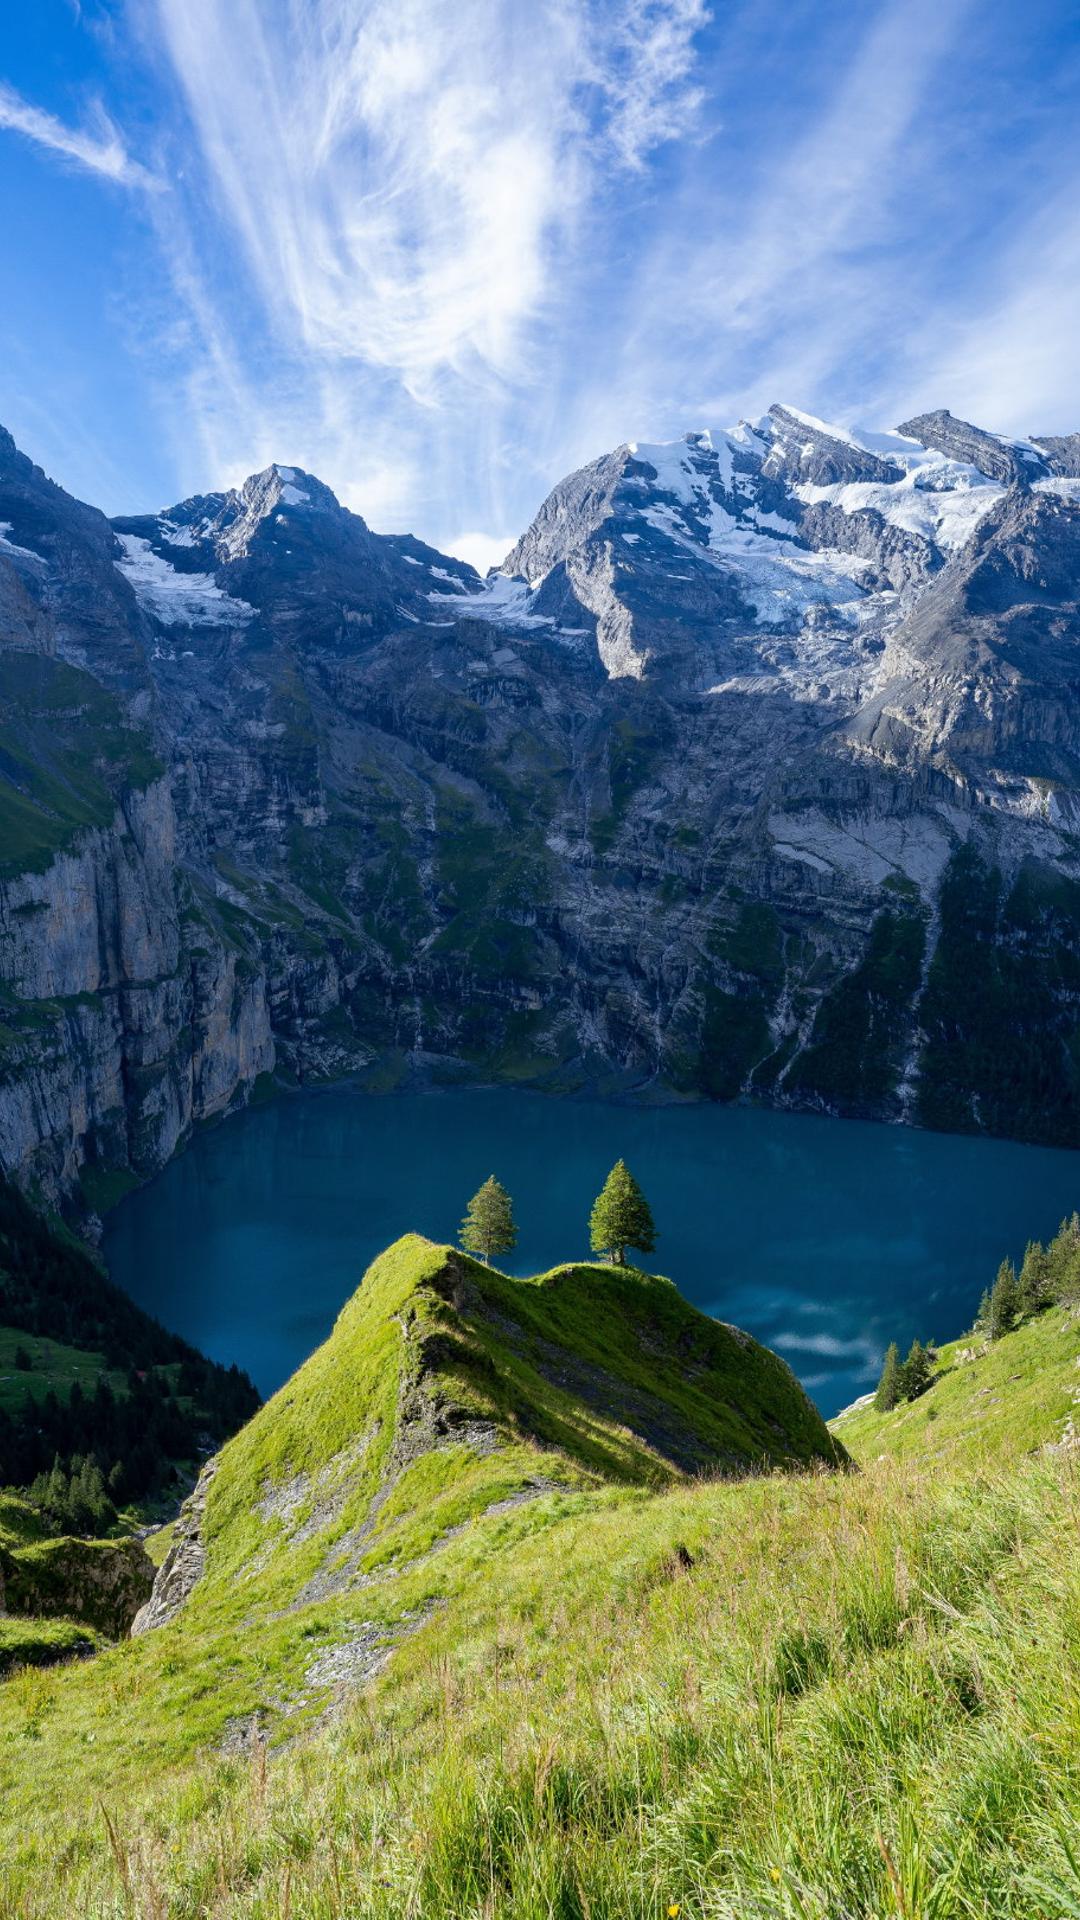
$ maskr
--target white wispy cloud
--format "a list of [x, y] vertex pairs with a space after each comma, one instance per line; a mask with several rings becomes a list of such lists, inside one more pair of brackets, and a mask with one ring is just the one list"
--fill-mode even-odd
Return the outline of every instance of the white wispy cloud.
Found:
[[115, 126], [99, 106], [94, 109], [92, 129], [88, 130], [70, 127], [48, 112], [27, 101], [6, 83], [0, 82], [0, 127], [19, 133], [69, 163], [123, 186], [155, 190], [161, 184], [152, 172], [131, 156]]
[[991, 261], [984, 285], [977, 286], [945, 328], [923, 329], [918, 336], [916, 359], [904, 395], [908, 412], [939, 404], [996, 430], [1021, 434], [1075, 431], [1080, 425], [1080, 341], [1076, 318], [1076, 288], [1080, 280], [1080, 216], [1077, 212], [1077, 172], [1063, 168], [1067, 181]]
[[696, 58], [695, 37], [712, 18], [704, 0], [671, 0], [659, 6], [652, 0], [631, 0], [612, 18], [603, 23], [604, 51], [594, 74], [611, 114], [606, 134], [615, 152], [628, 167], [639, 171], [650, 153], [658, 144], [688, 132], [688, 122], [704, 103], [704, 92], [691, 81]]
[[[694, 110], [691, 37], [706, 17], [701, 0], [628, 0], [589, 7], [572, 0], [536, 0], [527, 13], [487, 0], [317, 0], [273, 10], [249, 0], [157, 0], [161, 35], [184, 93], [215, 200], [227, 213], [270, 312], [309, 352], [392, 369], [417, 400], [436, 405], [448, 376], [476, 381], [520, 376], [523, 331], [552, 301], [551, 250], [572, 226], [596, 179], [596, 141], [604, 136], [628, 166], [636, 166]], [[603, 128], [589, 124], [589, 89], [602, 100]]]
[[483, 576], [492, 568], [498, 567], [519, 538], [517, 531], [499, 536], [476, 531], [464, 531], [447, 535], [443, 543], [446, 551], [453, 556], [468, 561]]
[[[943, 118], [936, 104], [970, 13], [971, 0], [885, 0], [885, 4], [829, 17], [833, 32], [794, 112], [762, 63], [761, 39], [729, 35], [718, 103], [701, 116], [711, 144], [692, 155], [665, 197], [662, 219], [646, 225], [633, 260], [633, 297], [602, 337], [602, 353], [585, 360], [573, 406], [560, 405], [549, 422], [544, 451], [553, 477], [625, 438], [671, 438], [690, 427], [723, 424], [785, 399], [831, 418], [888, 423], [910, 372], [911, 355], [933, 325], [941, 348], [947, 308], [928, 292], [937, 248], [948, 229], [947, 198], [966, 129]], [[755, 102], [753, 118], [735, 113], [739, 96]]]
[[819, 304], [845, 254], [854, 245], [863, 250], [894, 230], [896, 195], [909, 193], [922, 158], [914, 135], [929, 83], [939, 62], [952, 49], [972, 0], [900, 0], [867, 17], [867, 25], [823, 112], [813, 124], [799, 131], [754, 204], [734, 261], [725, 263], [715, 283], [717, 314], [737, 326], [757, 328], [780, 307], [786, 317]]
[[783, 1331], [773, 1337], [773, 1344], [788, 1351], [804, 1352], [830, 1358], [847, 1359], [871, 1357], [877, 1352], [873, 1342], [863, 1338], [851, 1339], [841, 1339], [826, 1333], [806, 1335]]
[[[876, 1377], [881, 1363], [881, 1347], [870, 1335], [853, 1339], [841, 1339], [823, 1332], [811, 1335], [801, 1335], [783, 1331], [771, 1337], [770, 1343], [792, 1357], [793, 1362], [798, 1366], [802, 1355], [835, 1363], [836, 1368], [851, 1372], [858, 1378], [870, 1380]], [[803, 1385], [809, 1389], [822, 1384], [833, 1375], [821, 1370], [800, 1375]]]
[[[321, 472], [374, 524], [409, 525], [447, 538], [469, 508], [462, 482], [491, 527], [517, 524], [500, 503], [500, 474], [521, 457], [510, 445], [523, 398], [543, 395], [550, 376], [552, 333], [573, 303], [576, 270], [595, 207], [619, 174], [637, 179], [658, 147], [695, 129], [702, 100], [694, 78], [694, 35], [709, 17], [703, 0], [532, 0], [528, 9], [486, 0], [281, 0], [154, 0], [141, 29], [177, 85], [188, 129], [176, 190], [154, 216], [175, 291], [191, 331], [183, 430], [220, 472], [227, 461], [282, 456]], [[238, 255], [225, 272], [207, 237], [217, 228]]]
[[[411, 529], [486, 564], [565, 471], [626, 438], [665, 438], [788, 400], [843, 423], [888, 424], [935, 403], [1004, 430], [1047, 431], [1080, 421], [1080, 345], [1072, 295], [1080, 270], [1080, 142], [1060, 61], [1044, 89], [1052, 41], [1000, 9], [988, 30], [974, 0], [817, 0], [815, 7], [726, 7], [695, 0], [118, 0], [96, 18], [107, 101], [69, 125], [0, 83], [0, 126], [66, 165], [128, 188], [169, 185], [134, 197], [113, 273], [110, 318], [138, 353], [164, 428], [148, 470], [174, 469], [179, 492], [232, 481], [277, 457], [317, 471], [378, 528]], [[126, 102], [154, 103], [153, 173], [143, 141], [124, 132]]]
[[[136, 20], [175, 105], [170, 193], [147, 198], [168, 274], [166, 298], [135, 294], [179, 462], [192, 487], [232, 480], [276, 457], [316, 470], [378, 528], [412, 528], [484, 565], [560, 474], [627, 437], [667, 437], [787, 399], [831, 418], [889, 424], [921, 404], [943, 403], [1006, 426], [1060, 424], [1063, 369], [1080, 373], [1071, 309], [1080, 234], [1069, 202], [1076, 170], [1058, 142], [1060, 197], [1037, 219], [1021, 194], [979, 245], [984, 284], [949, 260], [954, 224], [978, 194], [964, 170], [981, 137], [958, 93], [956, 49], [971, 57], [972, 0], [877, 0], [855, 14], [828, 4], [811, 40], [796, 21], [797, 75], [750, 11], [709, 8], [698, 0], [337, 0], [145, 0]], [[101, 154], [123, 142], [102, 130]]]

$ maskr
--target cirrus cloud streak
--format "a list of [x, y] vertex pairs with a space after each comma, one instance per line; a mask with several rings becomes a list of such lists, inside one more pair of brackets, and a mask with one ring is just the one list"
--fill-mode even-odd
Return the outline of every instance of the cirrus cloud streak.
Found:
[[702, 0], [619, 0], [618, 5], [537, 0], [528, 13], [486, 0], [327, 0], [267, 8], [253, 0], [157, 0], [160, 33], [196, 132], [210, 201], [223, 211], [242, 246], [247, 265], [283, 340], [316, 355], [387, 369], [422, 403], [436, 405], [454, 380], [481, 384], [521, 376], [524, 332], [557, 298], [553, 254], [565, 248], [606, 167], [642, 168], [654, 147], [684, 129], [701, 101], [690, 81], [694, 33], [708, 19]]
[[151, 172], [129, 154], [117, 130], [99, 106], [94, 113], [94, 130], [88, 131], [70, 127], [50, 113], [24, 99], [9, 85], [0, 82], [0, 127], [19, 133], [62, 160], [120, 185], [155, 190], [162, 184]]

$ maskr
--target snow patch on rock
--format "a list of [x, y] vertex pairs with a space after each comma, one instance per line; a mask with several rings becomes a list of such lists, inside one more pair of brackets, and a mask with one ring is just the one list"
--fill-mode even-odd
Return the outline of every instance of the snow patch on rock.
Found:
[[829, 503], [850, 515], [873, 509], [892, 527], [924, 538], [947, 553], [965, 544], [985, 516], [1003, 496], [1005, 489], [969, 465], [934, 454], [917, 459], [909, 455], [910, 464], [902, 479], [892, 483], [857, 481], [829, 485], [797, 484], [792, 491], [807, 505]]
[[163, 556], [156, 553], [148, 540], [135, 535], [121, 534], [117, 536], [125, 557], [114, 563], [131, 585], [141, 603], [163, 624], [173, 626], [242, 625], [255, 614], [255, 608], [221, 589], [210, 574], [178, 572]]
[[[459, 586], [453, 593], [433, 592], [426, 594], [427, 600], [445, 605], [452, 601], [459, 605], [463, 614], [468, 617], [517, 628], [548, 628], [554, 624], [552, 617], [531, 613], [530, 606], [533, 596], [527, 581], [502, 574], [491, 574], [479, 591], [470, 593], [467, 587]], [[432, 567], [432, 573], [440, 571]]]
[[13, 530], [12, 523], [0, 520], [0, 552], [6, 552], [14, 555], [22, 559], [28, 559], [40, 566], [46, 566], [47, 563], [42, 556], [26, 548], [12, 542], [8, 537]]

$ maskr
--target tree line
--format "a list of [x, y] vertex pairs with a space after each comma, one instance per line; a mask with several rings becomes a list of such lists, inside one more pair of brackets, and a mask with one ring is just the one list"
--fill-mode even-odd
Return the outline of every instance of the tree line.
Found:
[[[641, 1187], [621, 1158], [611, 1170], [588, 1216], [591, 1251], [617, 1265], [625, 1265], [628, 1247], [646, 1254], [655, 1248], [656, 1231], [652, 1213]], [[492, 1257], [512, 1251], [518, 1241], [511, 1197], [503, 1185], [492, 1174], [471, 1199], [458, 1236], [462, 1248], [489, 1263]]]
[[[28, 1389], [20, 1404], [0, 1411], [0, 1483], [32, 1500], [61, 1531], [106, 1531], [116, 1516], [101, 1507], [101, 1526], [86, 1527], [63, 1517], [67, 1496], [59, 1491], [70, 1484], [85, 1488], [89, 1462], [114, 1508], [168, 1493], [185, 1478], [188, 1467], [200, 1454], [217, 1446], [249, 1418], [259, 1402], [249, 1380], [235, 1368], [204, 1372], [209, 1363], [182, 1363], [177, 1367], [130, 1370], [114, 1386], [102, 1375], [88, 1391], [76, 1380], [63, 1398], [51, 1387], [38, 1398]], [[79, 1493], [74, 1504], [86, 1505]]]
[[38, 1510], [50, 1533], [94, 1537], [106, 1537], [119, 1521], [116, 1503], [118, 1496], [117, 1478], [124, 1470], [118, 1462], [107, 1479], [93, 1455], [72, 1456], [66, 1471], [58, 1457], [48, 1473], [39, 1474], [25, 1491], [25, 1499]]
[[[39, 1216], [11, 1183], [0, 1177], [0, 1325], [22, 1336], [13, 1353], [14, 1372], [29, 1390], [0, 1407], [0, 1485], [30, 1496], [49, 1522], [61, 1531], [102, 1532], [113, 1523], [116, 1507], [171, 1492], [201, 1453], [220, 1444], [248, 1420], [260, 1403], [253, 1383], [237, 1367], [222, 1368], [156, 1322], [114, 1285], [85, 1251]], [[92, 1386], [74, 1383], [66, 1395], [49, 1385], [49, 1349], [38, 1347], [38, 1340], [60, 1342], [85, 1354], [97, 1377]]]
[[[1053, 1306], [1080, 1301], [1080, 1214], [1075, 1213], [1062, 1222], [1057, 1234], [1046, 1246], [1035, 1240], [1029, 1240], [1019, 1272], [1010, 1258], [1002, 1261], [992, 1286], [982, 1296], [974, 1330], [989, 1342], [999, 1340], [1023, 1322]], [[932, 1383], [937, 1356], [934, 1346], [915, 1340], [905, 1360], [901, 1361], [896, 1343], [889, 1343], [874, 1400], [877, 1411], [889, 1411], [902, 1401], [914, 1400]]]

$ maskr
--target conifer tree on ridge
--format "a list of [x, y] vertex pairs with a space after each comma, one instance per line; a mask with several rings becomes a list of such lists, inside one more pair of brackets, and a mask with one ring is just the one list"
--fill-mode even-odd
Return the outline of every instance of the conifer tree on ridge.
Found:
[[887, 1349], [884, 1360], [882, 1372], [874, 1398], [875, 1409], [880, 1412], [891, 1411], [901, 1400], [901, 1372], [897, 1342], [892, 1342]]
[[1051, 1304], [1053, 1299], [1053, 1276], [1052, 1263], [1049, 1252], [1037, 1241], [1029, 1240], [1017, 1284], [1018, 1304], [1021, 1312], [1027, 1314], [1038, 1313]]
[[899, 1369], [899, 1383], [902, 1397], [912, 1401], [923, 1393], [933, 1380], [933, 1358], [931, 1349], [915, 1338], [904, 1362]]
[[991, 1341], [999, 1339], [1016, 1325], [1020, 1305], [1017, 1276], [1012, 1261], [1007, 1259], [1002, 1261], [987, 1303], [986, 1331]]
[[590, 1218], [590, 1237], [592, 1250], [610, 1258], [614, 1264], [625, 1265], [627, 1246], [642, 1252], [651, 1252], [655, 1245], [656, 1231], [651, 1211], [640, 1187], [621, 1158], [612, 1169], [593, 1206]]
[[491, 1174], [470, 1201], [458, 1235], [463, 1250], [479, 1255], [489, 1265], [493, 1255], [510, 1252], [517, 1243], [517, 1231], [513, 1216], [511, 1199], [507, 1191], [495, 1177]]

